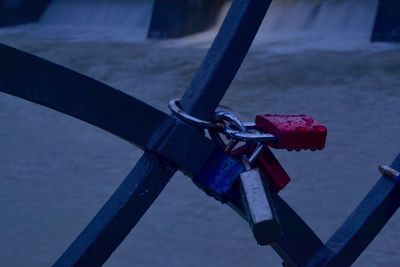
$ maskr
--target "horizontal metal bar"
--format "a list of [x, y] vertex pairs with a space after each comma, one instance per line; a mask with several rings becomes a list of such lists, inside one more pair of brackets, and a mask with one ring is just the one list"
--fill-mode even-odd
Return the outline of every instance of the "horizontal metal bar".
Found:
[[188, 113], [201, 119], [209, 119], [212, 114], [219, 104], [221, 100], [231, 83], [246, 55], [272, 0], [234, 0], [217, 36], [190, 85], [181, 100], [182, 107]]
[[144, 149], [148, 149], [147, 144], [148, 140], [158, 129], [162, 123], [172, 125], [168, 123], [163, 123], [167, 120], [174, 120], [166, 114], [150, 106], [135, 98], [98, 81], [67, 68], [0, 43], [0, 91], [4, 92], [47, 107], [72, 116], [107, 131]]
[[[0, 44], [0, 91], [13, 95], [75, 117], [115, 135], [139, 147], [144, 150], [153, 152], [177, 164], [180, 169], [188, 174], [197, 173], [204, 164], [215, 145], [200, 132], [172, 117], [150, 106], [135, 98], [96, 80], [59, 65], [11, 47]], [[192, 160], [193, 151], [196, 151], [196, 160]]]
[[[386, 224], [400, 206], [400, 187], [395, 181], [388, 177], [384, 176], [380, 179], [349, 217], [328, 241], [326, 244], [327, 249], [321, 250], [307, 266], [350, 266], [361, 254]], [[400, 153], [390, 167], [396, 169], [400, 169]]]
[[160, 160], [148, 154], [144, 154], [135, 167], [108, 201], [84, 230], [57, 261], [53, 266], [58, 267], [93, 267], [102, 266], [104, 263], [137, 223], [154, 201], [168, 182], [175, 172], [175, 168], [171, 163]]

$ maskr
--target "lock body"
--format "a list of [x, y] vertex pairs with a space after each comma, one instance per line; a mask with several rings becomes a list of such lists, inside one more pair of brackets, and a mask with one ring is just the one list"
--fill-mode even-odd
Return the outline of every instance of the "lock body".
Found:
[[271, 199], [270, 190], [267, 189], [268, 185], [264, 183], [258, 168], [254, 168], [244, 172], [240, 175], [242, 199], [245, 207], [251, 229], [258, 245], [268, 245], [274, 242], [280, 238], [282, 234], [282, 232], [276, 212], [275, 208]]
[[276, 140], [267, 144], [270, 146], [277, 149], [298, 150], [296, 151], [305, 150], [322, 150], [325, 146], [327, 132], [327, 128], [309, 116], [303, 115], [275, 115], [268, 114], [264, 115], [257, 115], [255, 121], [256, 125], [255, 128], [264, 133], [269, 133], [275, 136]]

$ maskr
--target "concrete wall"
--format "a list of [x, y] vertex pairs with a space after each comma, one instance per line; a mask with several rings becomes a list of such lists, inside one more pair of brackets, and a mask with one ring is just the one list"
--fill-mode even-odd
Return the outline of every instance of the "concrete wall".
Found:
[[[177, 38], [205, 30], [213, 25], [223, 4], [226, 0], [154, 0], [153, 12], [148, 33], [149, 38]], [[0, 27], [9, 26], [38, 21], [51, 0], [0, 0]], [[400, 0], [379, 0], [379, 4], [374, 26], [371, 30], [371, 41], [376, 42], [400, 42]]]
[[227, 0], [155, 0], [152, 17], [148, 34], [148, 37], [153, 38], [175, 38], [180, 37], [205, 30], [213, 25], [223, 4]]
[[0, 27], [5, 26], [10, 26], [25, 23], [37, 21], [40, 17], [44, 11], [50, 0], [0, 0]]
[[400, 0], [380, 0], [379, 4], [376, 18], [375, 23], [372, 34], [371, 39], [372, 42], [400, 42]]

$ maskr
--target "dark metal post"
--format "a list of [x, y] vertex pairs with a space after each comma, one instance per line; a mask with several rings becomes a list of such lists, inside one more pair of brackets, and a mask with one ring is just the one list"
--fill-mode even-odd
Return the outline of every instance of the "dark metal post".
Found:
[[216, 21], [219, 12], [222, 5], [226, 0], [155, 0], [153, 10], [150, 26], [148, 33], [148, 37], [153, 38], [175, 38], [184, 36], [205, 30], [213, 25]]
[[190, 111], [191, 115], [205, 119], [208, 119], [211, 115], [210, 111], [214, 111], [220, 102], [226, 92], [243, 61], [249, 49], [267, 11], [272, 0], [234, 0], [232, 5], [216, 38], [187, 90], [182, 98], [182, 105], [185, 111]]
[[51, 0], [22, 0], [18, 1], [12, 0], [2, 0], [0, 3], [0, 27], [5, 26], [10, 26], [15, 25], [32, 22], [39, 20], [42, 14], [47, 6]]
[[397, 0], [379, 0], [378, 10], [376, 16], [375, 22], [371, 38], [371, 42], [400, 42], [400, 2]]

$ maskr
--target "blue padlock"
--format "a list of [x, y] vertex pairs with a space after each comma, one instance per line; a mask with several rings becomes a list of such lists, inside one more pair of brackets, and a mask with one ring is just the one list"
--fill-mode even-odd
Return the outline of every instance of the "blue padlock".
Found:
[[220, 147], [216, 147], [207, 161], [196, 176], [193, 178], [193, 182], [209, 195], [220, 201], [224, 203], [228, 200], [229, 191], [233, 188], [234, 184], [239, 180], [240, 175], [245, 169], [242, 163], [232, 156], [224, 152]]

